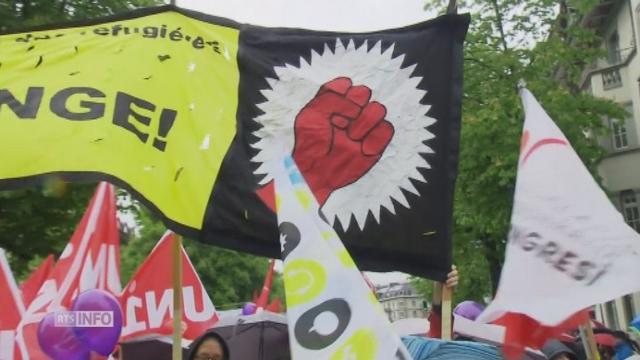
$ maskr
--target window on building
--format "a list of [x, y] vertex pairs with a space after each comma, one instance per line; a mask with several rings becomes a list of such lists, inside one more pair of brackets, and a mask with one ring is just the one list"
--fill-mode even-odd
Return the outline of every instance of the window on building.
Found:
[[618, 150], [623, 149], [628, 147], [627, 129], [626, 128], [625, 122], [617, 119], [610, 119], [610, 127], [612, 131], [612, 137], [613, 149]]
[[622, 79], [619, 68], [616, 67], [609, 69], [602, 72], [601, 77], [604, 91], [605, 90], [621, 87], [622, 85]]
[[400, 307], [404, 307], [405, 306], [405, 302], [406, 301], [402, 300], [398, 302], [398, 306]]
[[611, 301], [605, 304], [605, 308], [606, 318], [608, 322], [608, 327], [611, 328], [615, 329], [619, 329], [619, 322], [616, 309], [615, 306], [615, 301]]
[[398, 315], [398, 318], [401, 319], [405, 319], [406, 317], [406, 315], [404, 311], [400, 311]]
[[618, 64], [621, 60], [620, 52], [619, 39], [618, 32], [616, 31], [611, 34], [607, 40], [608, 63], [613, 64]]
[[[639, 4], [636, 8], [635, 13], [636, 11], [636, 24], [638, 24], [640, 20], [640, 6]], [[640, 38], [640, 34], [637, 34], [638, 38]], [[635, 37], [634, 40], [634, 46], [636, 45], [635, 42]], [[638, 29], [639, 31], [640, 33], [640, 29]]]
[[638, 206], [637, 197], [634, 191], [628, 190], [621, 192], [621, 199], [622, 211], [626, 222], [630, 226], [637, 231], [640, 232], [640, 210]]
[[632, 320], [634, 319], [636, 313], [634, 308], [633, 299], [632, 295], [625, 295], [622, 300], [624, 308], [625, 316], [627, 317], [623, 323], [627, 324]]

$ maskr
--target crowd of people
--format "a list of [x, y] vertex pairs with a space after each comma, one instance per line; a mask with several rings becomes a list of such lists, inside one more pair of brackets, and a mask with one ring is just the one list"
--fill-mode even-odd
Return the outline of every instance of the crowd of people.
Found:
[[[454, 265], [444, 284], [437, 284], [434, 288], [433, 302], [428, 317], [430, 326], [426, 338], [408, 337], [402, 339], [416, 360], [428, 360], [435, 352], [434, 340], [439, 344], [443, 344], [447, 342], [438, 341], [441, 337], [442, 312], [441, 307], [441, 292], [443, 287], [454, 288], [458, 285], [460, 275]], [[595, 337], [601, 360], [640, 360], [640, 347], [627, 332], [610, 330], [594, 320], [595, 328]], [[209, 330], [193, 342], [190, 346], [188, 360], [231, 360], [230, 350], [224, 338], [213, 330]], [[564, 334], [562, 338], [549, 340], [540, 351], [549, 360], [587, 360], [586, 351], [577, 329], [575, 333]], [[468, 300], [457, 305], [453, 313], [473, 321], [482, 311], [482, 305]], [[454, 342], [449, 344], [458, 343], [458, 347], [446, 346], [440, 346], [440, 351], [445, 351], [455, 352], [464, 347], [473, 347], [477, 339], [454, 332]], [[477, 359], [493, 359], [502, 358], [498, 350], [485, 344], [478, 344], [483, 352], [476, 349]], [[422, 351], [426, 348], [430, 348], [430, 352]], [[456, 355], [452, 355], [452, 360]]]

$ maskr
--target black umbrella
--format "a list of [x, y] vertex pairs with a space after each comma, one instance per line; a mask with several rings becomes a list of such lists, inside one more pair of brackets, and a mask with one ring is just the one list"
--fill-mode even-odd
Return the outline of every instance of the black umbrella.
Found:
[[[124, 342], [120, 344], [119, 360], [143, 360], [147, 359], [162, 360], [172, 360], [172, 337], [157, 336], [155, 337], [147, 337]], [[183, 359], [187, 359], [189, 351], [183, 344]]]
[[213, 330], [223, 337], [226, 341], [229, 347], [231, 356], [230, 360], [286, 360], [290, 359], [290, 351], [286, 316], [265, 311], [258, 314], [246, 316], [241, 315], [224, 317], [214, 326]]

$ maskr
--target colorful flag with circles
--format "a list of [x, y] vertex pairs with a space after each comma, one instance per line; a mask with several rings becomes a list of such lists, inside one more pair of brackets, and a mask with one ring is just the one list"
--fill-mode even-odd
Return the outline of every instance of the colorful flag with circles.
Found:
[[282, 162], [275, 163], [273, 172], [275, 184], [277, 211], [283, 262], [291, 349], [293, 359], [329, 359], [333, 360], [352, 359], [366, 360], [411, 359], [399, 336], [395, 334], [382, 308], [373, 294], [335, 231], [324, 220], [318, 204], [290, 155], [284, 157]]

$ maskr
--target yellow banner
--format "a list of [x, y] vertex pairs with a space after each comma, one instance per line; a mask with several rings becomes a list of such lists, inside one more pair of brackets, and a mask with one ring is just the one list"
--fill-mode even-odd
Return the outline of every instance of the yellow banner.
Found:
[[0, 144], [9, 151], [3, 154], [0, 169], [0, 179], [15, 179], [50, 173], [98, 173], [107, 174], [129, 185], [162, 211], [164, 216], [182, 225], [195, 229], [201, 228], [209, 196], [224, 156], [235, 134], [237, 99], [239, 76], [237, 57], [239, 30], [192, 19], [176, 12], [163, 12], [139, 18], [96, 25], [0, 36]]

